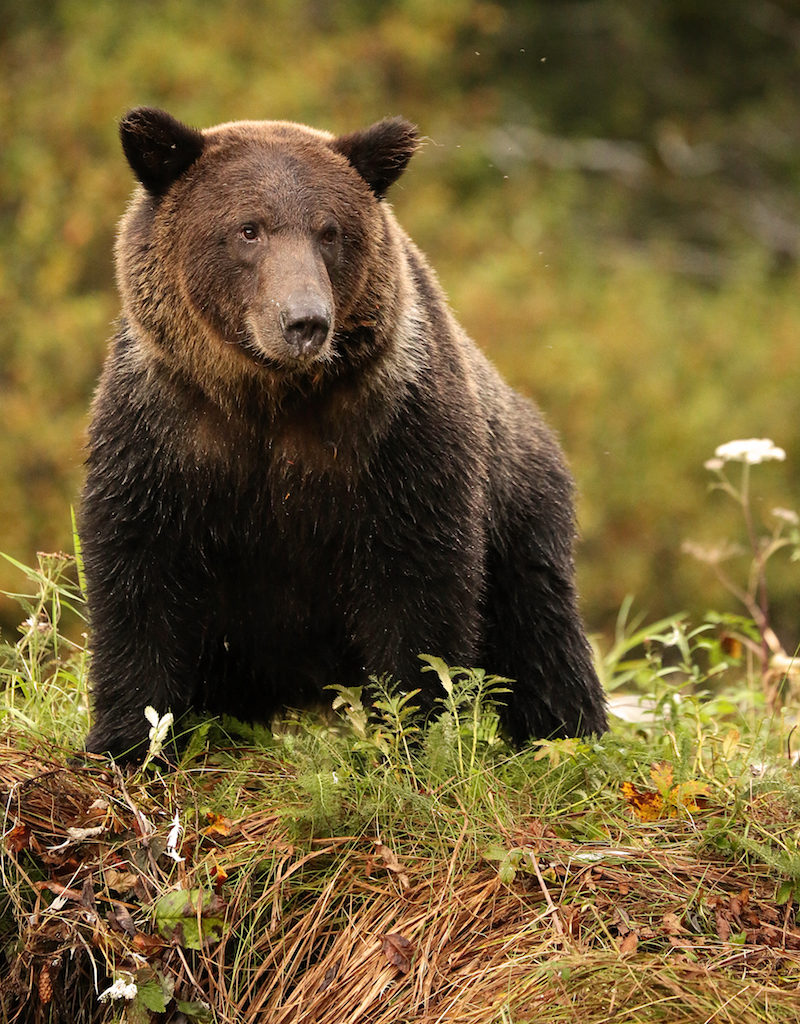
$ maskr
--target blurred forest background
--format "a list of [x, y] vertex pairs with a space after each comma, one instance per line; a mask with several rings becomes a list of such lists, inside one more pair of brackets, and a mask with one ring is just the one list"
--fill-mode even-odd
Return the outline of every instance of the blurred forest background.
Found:
[[[158, 105], [199, 126], [240, 118], [292, 119], [335, 131], [351, 130], [393, 113], [415, 120], [428, 141], [390, 197], [401, 222], [430, 257], [463, 324], [517, 387], [537, 398], [563, 439], [581, 491], [579, 564], [584, 610], [591, 632], [608, 631], [626, 594], [649, 615], [734, 607], [707, 568], [681, 553], [681, 542], [740, 537], [739, 525], [702, 465], [718, 444], [737, 437], [768, 436], [787, 450], [787, 462], [756, 469], [764, 524], [773, 505], [800, 507], [800, 10], [795, 0], [393, 0], [137, 0], [0, 0], [0, 550], [31, 563], [36, 550], [71, 546], [70, 506], [80, 489], [87, 409], [118, 308], [111, 256], [115, 228], [133, 184], [118, 144], [116, 121], [134, 104]], [[799, 638], [798, 564], [785, 562], [770, 578], [776, 624], [790, 650]], [[16, 569], [0, 564], [0, 588], [21, 585]], [[0, 620], [12, 630], [19, 611], [6, 600]]]

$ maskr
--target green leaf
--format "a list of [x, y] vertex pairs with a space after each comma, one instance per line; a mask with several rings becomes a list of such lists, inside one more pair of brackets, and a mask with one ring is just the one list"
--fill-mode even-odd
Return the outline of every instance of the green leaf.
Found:
[[192, 1024], [213, 1024], [213, 1015], [209, 1006], [202, 1002], [197, 1001], [193, 1002], [189, 1002], [181, 1000], [175, 1000], [177, 1010], [185, 1015]]
[[519, 848], [514, 848], [506, 852], [498, 867], [498, 877], [503, 884], [509, 886], [513, 883], [522, 861], [523, 851]]
[[427, 654], [420, 654], [418, 657], [427, 664], [423, 667], [422, 671], [435, 671], [443, 687], [449, 696], [453, 694], [453, 682], [450, 668], [443, 659]]
[[155, 977], [144, 983], [137, 983], [137, 993], [135, 1000], [152, 1012], [162, 1013], [166, 1011], [168, 1001], [158, 977]]
[[208, 742], [208, 735], [214, 723], [210, 720], [206, 720], [193, 728], [190, 733], [190, 739], [183, 753], [182, 762], [187, 763], [199, 755], [206, 749]]
[[[169, 891], [157, 900], [155, 906], [155, 920], [157, 928], [163, 937], [175, 941], [184, 948], [202, 950], [206, 944], [220, 940], [223, 918], [217, 911], [217, 901], [213, 894], [203, 894], [201, 889]], [[202, 901], [199, 921], [197, 913], [198, 901]]]
[[498, 876], [500, 880], [504, 885], [509, 886], [512, 884], [516, 876], [516, 868], [511, 858], [507, 856], [498, 867]]
[[70, 509], [73, 541], [73, 546], [80, 590], [82, 595], [86, 595], [87, 589], [81, 540], [78, 531], [76, 514], [74, 506], [70, 505]]
[[[175, 983], [173, 979], [150, 967], [146, 967], [136, 972], [137, 993], [133, 1003], [139, 1007], [155, 1013], [165, 1013], [168, 1004], [172, 998]], [[143, 1018], [149, 1021], [149, 1017]]]

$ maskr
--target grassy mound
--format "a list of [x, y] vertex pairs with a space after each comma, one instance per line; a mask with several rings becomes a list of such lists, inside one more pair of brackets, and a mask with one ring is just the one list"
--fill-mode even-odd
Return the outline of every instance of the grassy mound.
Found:
[[[457, 1021], [467, 1024], [604, 1021], [759, 1024], [800, 1019], [800, 931], [796, 918], [800, 884], [800, 795], [787, 716], [766, 714], [760, 690], [709, 625], [691, 631], [678, 620], [626, 636], [605, 661], [606, 682], [623, 679], [636, 689], [637, 722], [619, 720], [603, 740], [543, 742], [514, 753], [498, 733], [494, 703], [502, 698], [502, 681], [428, 660], [443, 686], [438, 713], [423, 720], [410, 697], [379, 681], [370, 692], [335, 687], [330, 715], [303, 713], [269, 731], [230, 721], [196, 723], [183, 738], [180, 764], [166, 764], [155, 750], [144, 766], [130, 771], [99, 758], [75, 757], [86, 723], [86, 652], [59, 637], [58, 618], [66, 605], [81, 611], [62, 559], [45, 558], [31, 574], [39, 588], [17, 644], [5, 644], [0, 769], [2, 828], [0, 915], [0, 1019], [4, 1022], [334, 1022]], [[644, 637], [644, 655], [631, 657]]]

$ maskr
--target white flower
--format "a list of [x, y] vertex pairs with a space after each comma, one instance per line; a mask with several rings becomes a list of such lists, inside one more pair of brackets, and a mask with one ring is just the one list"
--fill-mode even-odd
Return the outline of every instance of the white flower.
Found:
[[165, 739], [169, 731], [173, 724], [174, 718], [173, 714], [169, 712], [163, 716], [159, 716], [158, 712], [151, 706], [147, 706], [144, 711], [145, 716], [152, 727], [149, 731], [150, 744], [148, 754], [148, 759], [157, 756], [161, 750]]
[[783, 508], [774, 508], [772, 511], [772, 515], [776, 518], [790, 525], [796, 526], [800, 525], [800, 518], [796, 512], [792, 510]]
[[118, 977], [109, 987], [100, 994], [98, 998], [100, 1001], [124, 999], [129, 1001], [135, 998], [137, 994], [137, 987], [132, 979], [127, 981], [123, 977]]
[[183, 827], [180, 822], [178, 812], [176, 811], [171, 829], [168, 835], [166, 844], [165, 855], [171, 858], [177, 863], [182, 863], [185, 859], [178, 854], [178, 847], [183, 830]]
[[25, 628], [27, 637], [36, 632], [46, 634], [51, 631], [51, 626], [49, 621], [44, 617], [38, 617], [31, 615], [22, 624]]
[[706, 545], [687, 540], [681, 545], [681, 550], [701, 562], [711, 565], [716, 565], [742, 554], [744, 549], [740, 546], [726, 541], [721, 542], [716, 545]]
[[714, 469], [719, 469], [716, 460], [743, 462], [750, 464], [757, 464], [767, 461], [774, 460], [783, 461], [787, 457], [784, 449], [777, 447], [771, 439], [766, 438], [735, 440], [719, 446], [715, 451], [716, 461], [710, 459], [711, 465], [706, 463], [707, 468]]

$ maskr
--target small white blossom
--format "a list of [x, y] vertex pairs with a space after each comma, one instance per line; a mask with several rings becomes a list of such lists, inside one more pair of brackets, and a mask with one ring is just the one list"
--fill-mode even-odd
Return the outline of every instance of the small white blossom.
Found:
[[124, 999], [129, 1001], [135, 998], [138, 990], [136, 985], [132, 979], [127, 981], [123, 977], [118, 977], [112, 984], [100, 994], [98, 998], [100, 1001]]
[[782, 508], [774, 508], [772, 511], [772, 515], [776, 518], [792, 526], [796, 526], [800, 525], [800, 516], [793, 510]]
[[[753, 465], [772, 460], [784, 461], [786, 457], [785, 450], [776, 446], [772, 440], [767, 438], [751, 438], [731, 441], [717, 447], [715, 451], [716, 458], [724, 463], [730, 461], [744, 462]], [[715, 460], [710, 460], [713, 464], [707, 468], [722, 468], [717, 466]]]
[[35, 632], [46, 634], [51, 632], [51, 625], [47, 618], [30, 615], [21, 626], [25, 628], [26, 636], [29, 636]]
[[715, 545], [707, 545], [687, 540], [681, 545], [681, 550], [701, 562], [711, 565], [716, 565], [742, 554], [744, 550], [741, 546], [725, 541]]
[[166, 844], [165, 855], [171, 858], [177, 863], [184, 862], [185, 858], [181, 857], [178, 852], [179, 843], [184, 829], [180, 822], [178, 812], [176, 811], [171, 829], [168, 835]]

